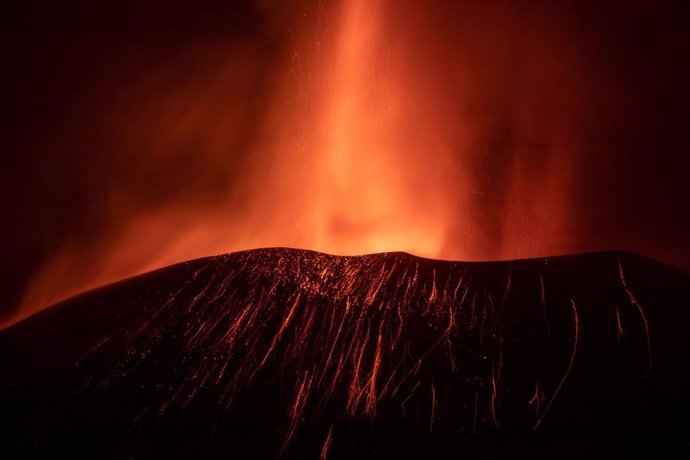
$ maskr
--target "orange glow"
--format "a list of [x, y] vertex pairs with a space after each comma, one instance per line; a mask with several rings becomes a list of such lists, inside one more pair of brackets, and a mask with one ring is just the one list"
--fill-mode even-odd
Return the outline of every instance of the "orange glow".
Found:
[[[78, 236], [64, 242], [39, 270], [27, 288], [16, 321], [52, 303], [90, 288], [187, 259], [251, 248], [278, 246], [299, 247], [345, 255], [399, 250], [434, 258], [474, 260], [547, 255], [572, 249], [565, 244], [570, 168], [568, 134], [547, 115], [535, 118], [530, 106], [514, 100], [515, 136], [504, 157], [487, 161], [486, 139], [493, 132], [480, 113], [498, 97], [484, 73], [504, 70], [469, 65], [497, 41], [481, 30], [461, 41], [454, 53], [434, 46], [433, 31], [416, 24], [417, 9], [397, 11], [391, 4], [380, 1], [350, 0], [335, 8], [320, 7], [304, 15], [286, 61], [265, 86], [272, 92], [264, 110], [240, 99], [242, 90], [259, 78], [252, 48], [201, 41], [183, 50], [195, 71], [186, 81], [171, 83], [169, 64], [142, 70], [142, 78], [126, 88], [127, 97], [141, 101], [135, 116], [117, 116], [129, 113], [125, 101], [105, 99], [103, 108], [105, 129], [133, 164], [152, 168], [150, 188], [160, 176], [170, 174], [186, 177], [200, 171], [222, 185], [206, 190], [203, 183], [188, 193], [182, 188], [170, 199], [143, 206], [127, 180], [110, 185], [102, 204], [111, 228], [89, 239]], [[544, 77], [536, 71], [521, 77], [537, 88]], [[247, 127], [246, 113], [259, 110], [261, 122]], [[548, 49], [535, 52], [548, 59], [556, 52]], [[427, 60], [439, 61], [448, 54], [447, 61], [428, 68]], [[534, 145], [548, 154], [534, 156]], [[407, 35], [406, 26], [423, 32]], [[554, 89], [546, 87], [545, 100]]]

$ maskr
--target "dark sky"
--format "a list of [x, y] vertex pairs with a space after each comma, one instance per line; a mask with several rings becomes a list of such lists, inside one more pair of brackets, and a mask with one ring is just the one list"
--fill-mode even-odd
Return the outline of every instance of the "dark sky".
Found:
[[[275, 95], [278, 71], [295, 60], [295, 43], [304, 26], [304, 12], [313, 13], [315, 2], [232, 1], [212, 2], [142, 1], [134, 2], [21, 2], [3, 7], [2, 50], [2, 156], [0, 162], [1, 212], [0, 318], [15, 312], [27, 285], [41, 267], [66, 245], [99, 248], [127, 232], [127, 222], [163, 207], [214, 207], [220, 190], [234, 189]], [[690, 12], [687, 2], [428, 2], [424, 12], [417, 11], [421, 2], [403, 1], [388, 5], [392, 37], [404, 37], [409, 50], [417, 54], [440, 99], [452, 100], [461, 91], [454, 89], [454, 56], [470, 66], [468, 81], [482, 94], [469, 109], [481, 123], [481, 144], [487, 159], [474, 162], [484, 191], [503, 188], [510, 163], [495, 160], [525, 141], [514, 121], [516, 111], [527, 108], [543, 131], [573, 125], [568, 135], [577, 137], [578, 156], [572, 167], [567, 214], [573, 229], [561, 247], [566, 252], [602, 249], [630, 249], [690, 269]], [[230, 104], [219, 106], [201, 134], [189, 135], [161, 155], [150, 153], [155, 142], [147, 130], [166, 125], [167, 103], [174, 104], [177, 93], [200, 94], [200, 100], [213, 102], [213, 79], [206, 78], [208, 63], [224, 60], [223, 93]], [[196, 151], [209, 147], [198, 138], [219, 132], [232, 132], [225, 139], [229, 153], [196, 161]], [[481, 244], [492, 245], [501, 230], [501, 213], [483, 213], [479, 218], [488, 235]], [[539, 136], [534, 136], [532, 161], [536, 171], [540, 169]], [[240, 190], [222, 205], [248, 206]], [[505, 209], [505, 199], [487, 197], [487, 208]], [[446, 245], [464, 237], [460, 232], [449, 237]], [[219, 163], [233, 166], [219, 172]]]

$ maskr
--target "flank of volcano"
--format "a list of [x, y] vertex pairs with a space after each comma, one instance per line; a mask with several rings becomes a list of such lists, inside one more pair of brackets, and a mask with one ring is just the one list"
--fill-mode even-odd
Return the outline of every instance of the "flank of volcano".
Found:
[[0, 383], [2, 447], [5, 458], [228, 458], [444, 458], [448, 457], [481, 458], [519, 454], [539, 458], [586, 458], [604, 453], [609, 458], [674, 458], [687, 450], [688, 375], [686, 370], [689, 336], [687, 332], [690, 277], [680, 270], [634, 254], [609, 252], [501, 262], [455, 262], [426, 259], [399, 252], [347, 257], [302, 250], [277, 248], [252, 250], [190, 261], [116, 283], [67, 300], [0, 332]]

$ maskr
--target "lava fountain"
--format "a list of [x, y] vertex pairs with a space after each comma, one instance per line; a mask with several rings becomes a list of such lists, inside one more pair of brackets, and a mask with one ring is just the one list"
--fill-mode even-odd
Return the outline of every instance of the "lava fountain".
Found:
[[[97, 123], [97, 147], [111, 152], [113, 173], [86, 190], [93, 210], [48, 256], [26, 289], [14, 322], [53, 302], [90, 288], [190, 258], [258, 247], [285, 246], [307, 248], [335, 254], [350, 255], [397, 250], [434, 258], [478, 260], [539, 256], [579, 250], [574, 212], [568, 203], [580, 111], [573, 70], [581, 62], [576, 52], [546, 45], [514, 23], [515, 12], [508, 5], [496, 6], [498, 22], [484, 28], [470, 26], [479, 14], [470, 7], [458, 30], [435, 33], [432, 14], [420, 5], [352, 0], [328, 6], [300, 5], [299, 14], [288, 15], [295, 31], [281, 36], [281, 51], [269, 73], [255, 46], [205, 37], [184, 47], [176, 61], [161, 60], [137, 70], [138, 79], [125, 85], [111, 77], [112, 63], [96, 76], [96, 89], [84, 89], [87, 98], [99, 92], [98, 113], [113, 113]], [[103, 87], [127, 91], [134, 103], [101, 95]], [[186, 79], [171, 78], [171, 67], [185, 65], [191, 69]], [[505, 83], [517, 55], [525, 68]], [[544, 61], [554, 63], [552, 72], [539, 72]], [[76, 104], [72, 111], [82, 117], [88, 110]], [[518, 36], [522, 43], [509, 45]], [[536, 96], [527, 90], [539, 88]]]

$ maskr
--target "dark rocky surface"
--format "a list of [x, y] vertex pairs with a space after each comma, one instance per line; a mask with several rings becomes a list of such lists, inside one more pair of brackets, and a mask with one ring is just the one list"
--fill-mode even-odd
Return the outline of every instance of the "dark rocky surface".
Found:
[[429, 260], [398, 252], [347, 258], [293, 249], [260, 249], [186, 262], [98, 289], [67, 300], [0, 332], [0, 457], [5, 458], [125, 459], [154, 458], [517, 458], [570, 459], [593, 458], [687, 458], [690, 453], [689, 336], [690, 274], [635, 254], [610, 252], [502, 262], [470, 263]]

